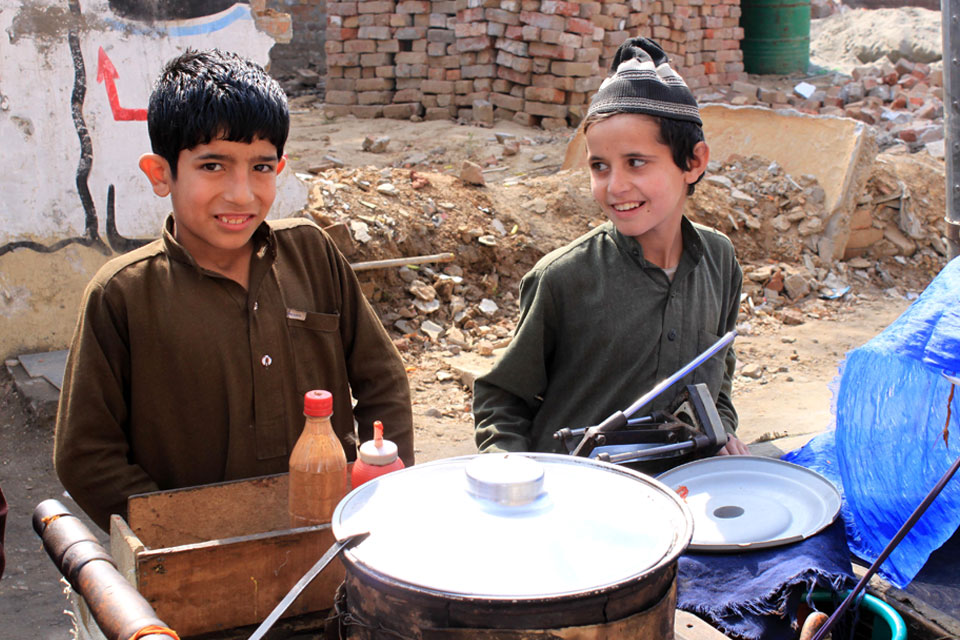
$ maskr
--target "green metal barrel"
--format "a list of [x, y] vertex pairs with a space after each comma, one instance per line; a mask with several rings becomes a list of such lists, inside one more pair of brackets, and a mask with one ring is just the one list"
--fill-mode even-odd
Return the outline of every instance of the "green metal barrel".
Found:
[[744, 37], [741, 43], [745, 72], [755, 74], [787, 74], [799, 71], [806, 72], [809, 65], [811, 0], [741, 0], [741, 26], [744, 30]]

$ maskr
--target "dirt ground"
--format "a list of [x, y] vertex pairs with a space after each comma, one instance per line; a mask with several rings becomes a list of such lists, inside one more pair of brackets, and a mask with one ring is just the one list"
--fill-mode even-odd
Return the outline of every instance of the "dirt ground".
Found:
[[[413, 396], [418, 462], [474, 452], [469, 375], [490, 365], [497, 349], [507, 344], [516, 320], [518, 280], [542, 255], [584, 233], [603, 219], [590, 197], [588, 177], [582, 172], [559, 171], [572, 130], [550, 132], [506, 122], [489, 129], [446, 121], [418, 122], [327, 117], [311, 97], [294, 98], [288, 167], [310, 180], [310, 205], [304, 212], [329, 229], [352, 263], [453, 252], [454, 260], [417, 266], [357, 271], [366, 290], [407, 364]], [[741, 419], [740, 436], [757, 454], [774, 455], [793, 449], [831, 425], [831, 384], [846, 353], [875, 336], [902, 312], [944, 264], [944, 257], [927, 248], [911, 256], [867, 255], [843, 264], [806, 264], [811, 292], [795, 298], [768, 297], [762, 287], [800, 267], [800, 251], [777, 253], [762, 242], [763, 229], [730, 233], [743, 263], [751, 297], [744, 301], [736, 346], [740, 361], [733, 394]], [[4, 371], [0, 376], [0, 482], [11, 506], [6, 533], [8, 566], [0, 586], [0, 638], [67, 639], [71, 628], [59, 577], [32, 530], [30, 516], [34, 507], [45, 498], [59, 498], [72, 507], [51, 469], [52, 415], [31, 412]], [[924, 158], [880, 157], [875, 188], [894, 164], [912, 192], [928, 196], [920, 205], [942, 218], [943, 161]], [[480, 166], [486, 185], [466, 185], [459, 177], [465, 159]], [[364, 138], [390, 137], [383, 152], [364, 151]], [[831, 275], [851, 288], [844, 296], [831, 296]]]

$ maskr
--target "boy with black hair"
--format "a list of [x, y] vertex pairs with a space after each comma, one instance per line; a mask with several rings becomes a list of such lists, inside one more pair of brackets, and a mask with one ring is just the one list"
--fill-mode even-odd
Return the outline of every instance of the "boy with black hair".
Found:
[[[690, 222], [683, 215], [686, 199], [703, 175], [709, 159], [696, 100], [658, 45], [645, 38], [633, 38], [619, 47], [609, 76], [594, 96], [583, 124], [593, 195], [610, 221], [541, 259], [520, 283], [520, 316], [513, 340], [491, 371], [477, 379], [474, 390], [475, 437], [480, 451], [520, 451], [563, 452], [553, 433], [560, 428], [593, 426], [616, 410], [622, 410], [735, 328], [743, 276], [730, 241], [724, 234]], [[721, 453], [750, 453], [734, 434], [738, 419], [730, 396], [735, 360], [732, 347], [718, 353], [643, 409], [646, 413], [667, 408], [685, 385], [703, 382], [709, 387], [729, 439]]]
[[289, 117], [286, 99], [278, 84], [257, 65], [234, 54], [216, 51], [188, 51], [167, 64], [149, 100], [148, 125], [153, 150], [138, 163], [158, 197], [170, 196], [172, 208], [159, 240], [105, 263], [87, 287], [68, 360], [56, 426], [54, 461], [63, 486], [100, 527], [108, 529], [110, 513], [126, 514], [126, 499], [133, 494], [282, 472], [303, 426], [303, 394], [314, 387], [328, 389], [334, 396], [333, 424], [350, 461], [356, 457], [355, 419], [361, 441], [373, 437], [372, 421], [381, 420], [407, 466], [414, 462], [411, 406], [405, 369], [396, 350], [364, 296], [348, 263], [324, 231], [305, 219], [264, 221], [276, 194], [276, 176], [283, 168]]

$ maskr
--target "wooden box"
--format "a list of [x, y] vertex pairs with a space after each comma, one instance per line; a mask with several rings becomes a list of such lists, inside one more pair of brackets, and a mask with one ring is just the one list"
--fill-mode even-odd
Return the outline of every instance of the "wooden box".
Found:
[[[287, 473], [250, 479], [132, 496], [129, 500], [128, 521], [114, 515], [111, 522], [111, 553], [121, 573], [138, 589], [162, 619], [183, 638], [260, 623], [307, 570], [335, 543], [329, 524], [289, 530], [287, 508]], [[344, 570], [339, 558], [334, 560], [286, 611], [285, 618], [331, 609], [336, 589], [343, 579]]]

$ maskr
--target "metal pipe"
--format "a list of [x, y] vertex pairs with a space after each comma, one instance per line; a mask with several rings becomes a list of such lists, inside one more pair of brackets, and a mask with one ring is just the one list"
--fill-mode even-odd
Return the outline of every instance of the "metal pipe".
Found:
[[960, 4], [955, 0], [941, 0], [942, 38], [944, 126], [945, 131], [946, 191], [947, 256], [950, 261], [960, 253], [960, 97], [957, 93], [960, 89]]
[[[45, 549], [62, 575], [69, 581], [73, 589], [84, 598], [97, 624], [108, 640], [127, 640], [147, 628], [167, 629], [167, 625], [157, 617], [153, 609], [140, 593], [119, 573], [111, 557], [84, 523], [75, 516], [59, 501], [50, 499], [40, 503], [33, 512], [33, 527], [42, 540]], [[170, 640], [171, 634], [158, 632], [140, 636], [141, 640]]]

